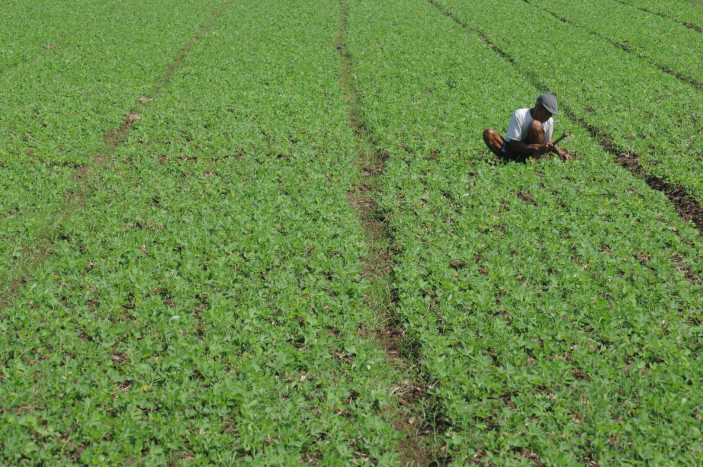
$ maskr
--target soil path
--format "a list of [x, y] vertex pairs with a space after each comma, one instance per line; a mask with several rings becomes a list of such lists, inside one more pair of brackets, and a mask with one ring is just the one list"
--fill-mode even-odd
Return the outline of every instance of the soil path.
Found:
[[[409, 375], [417, 370], [416, 365], [403, 358], [401, 347], [404, 333], [400, 318], [395, 312], [396, 293], [392, 254], [393, 239], [386, 224], [383, 213], [379, 212], [376, 198], [380, 192], [379, 179], [385, 169], [387, 152], [379, 150], [379, 145], [365, 126], [362, 107], [358, 93], [351, 81], [352, 71], [352, 60], [344, 42], [347, 26], [347, 0], [340, 0], [341, 7], [339, 30], [335, 45], [342, 59], [342, 65], [339, 81], [349, 106], [349, 124], [356, 136], [357, 163], [360, 169], [359, 184], [347, 194], [349, 203], [358, 214], [365, 229], [369, 250], [368, 256], [360, 259], [362, 266], [362, 277], [372, 285], [365, 295], [365, 303], [385, 322], [384, 326], [375, 331], [377, 339], [386, 353], [387, 360], [403, 374]], [[428, 448], [428, 440], [432, 429], [419, 415], [419, 402], [427, 396], [426, 385], [407, 375], [405, 380], [393, 389], [402, 408], [396, 415], [395, 428], [407, 435], [398, 445], [400, 460], [405, 465], [428, 465], [433, 457]]]
[[119, 126], [105, 134], [103, 148], [85, 165], [79, 167], [74, 175], [78, 185], [73, 191], [65, 194], [65, 204], [57, 211], [61, 213], [46, 222], [32, 242], [23, 248], [22, 255], [10, 269], [9, 278], [0, 288], [0, 312], [13, 303], [18, 290], [30, 280], [36, 269], [48, 259], [52, 251], [52, 241], [60, 227], [64, 223], [77, 211], [84, 208], [86, 199], [89, 198], [99, 180], [101, 172], [114, 162], [114, 156], [118, 147], [125, 142], [134, 123], [141, 118], [140, 111], [159, 94], [171, 79], [172, 75], [181, 65], [194, 43], [200, 40], [202, 34], [208, 31], [216, 22], [230, 0], [225, 0], [200, 27], [198, 32], [184, 44], [167, 69], [155, 82], [147, 96], [140, 96]]

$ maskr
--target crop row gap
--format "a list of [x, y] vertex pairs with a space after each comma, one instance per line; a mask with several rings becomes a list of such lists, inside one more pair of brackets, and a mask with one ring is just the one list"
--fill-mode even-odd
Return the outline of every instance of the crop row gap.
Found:
[[[401, 374], [409, 374], [415, 370], [416, 365], [403, 349], [406, 338], [401, 318], [394, 309], [398, 300], [392, 254], [394, 247], [394, 239], [387, 225], [387, 219], [376, 201], [380, 191], [379, 179], [385, 170], [388, 152], [380, 149], [381, 145], [365, 122], [363, 107], [358, 91], [351, 81], [353, 67], [352, 58], [345, 44], [348, 0], [340, 0], [340, 21], [335, 46], [340, 55], [342, 63], [339, 82], [348, 103], [349, 125], [354, 131], [357, 141], [357, 163], [360, 168], [359, 183], [348, 194], [349, 203], [361, 219], [369, 245], [369, 253], [361, 260], [364, 279], [368, 280], [372, 286], [365, 296], [365, 303], [384, 320], [384, 325], [375, 331], [379, 343], [386, 353], [388, 361], [401, 370]], [[433, 427], [420, 414], [419, 406], [428, 396], [426, 382], [416, 381], [414, 376], [408, 376], [393, 391], [399, 395], [400, 412], [396, 415], [395, 428], [407, 436], [398, 445], [400, 461], [407, 464], [427, 465], [432, 455], [428, 449], [428, 440], [431, 436]]]

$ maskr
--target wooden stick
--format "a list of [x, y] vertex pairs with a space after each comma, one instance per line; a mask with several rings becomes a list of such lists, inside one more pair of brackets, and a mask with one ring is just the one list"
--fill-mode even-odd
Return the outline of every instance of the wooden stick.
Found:
[[569, 136], [570, 135], [566, 132], [564, 132], [562, 136], [560, 136], [557, 140], [553, 141], [554, 146], [555, 145], [561, 141], [565, 138]]

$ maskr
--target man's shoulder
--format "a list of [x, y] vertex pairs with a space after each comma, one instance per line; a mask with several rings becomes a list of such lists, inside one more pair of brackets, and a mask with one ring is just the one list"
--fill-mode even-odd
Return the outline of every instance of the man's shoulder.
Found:
[[527, 114], [528, 114], [530, 109], [528, 108], [522, 108], [516, 110], [513, 115], [517, 118], [521, 120], [523, 120]]

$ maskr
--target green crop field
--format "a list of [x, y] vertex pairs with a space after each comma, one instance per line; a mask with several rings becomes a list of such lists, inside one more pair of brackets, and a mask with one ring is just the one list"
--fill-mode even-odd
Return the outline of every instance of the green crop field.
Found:
[[[253, 0], [94, 0], [33, 2], [0, 0], [0, 465], [292, 465], [703, 465], [703, 4], [698, 0], [341, 0], [332, 2]], [[481, 135], [488, 126], [504, 134], [514, 109], [528, 107], [545, 91], [560, 100], [554, 135], [571, 134], [561, 145], [575, 160], [550, 158], [524, 164], [502, 162], [487, 149]]]

